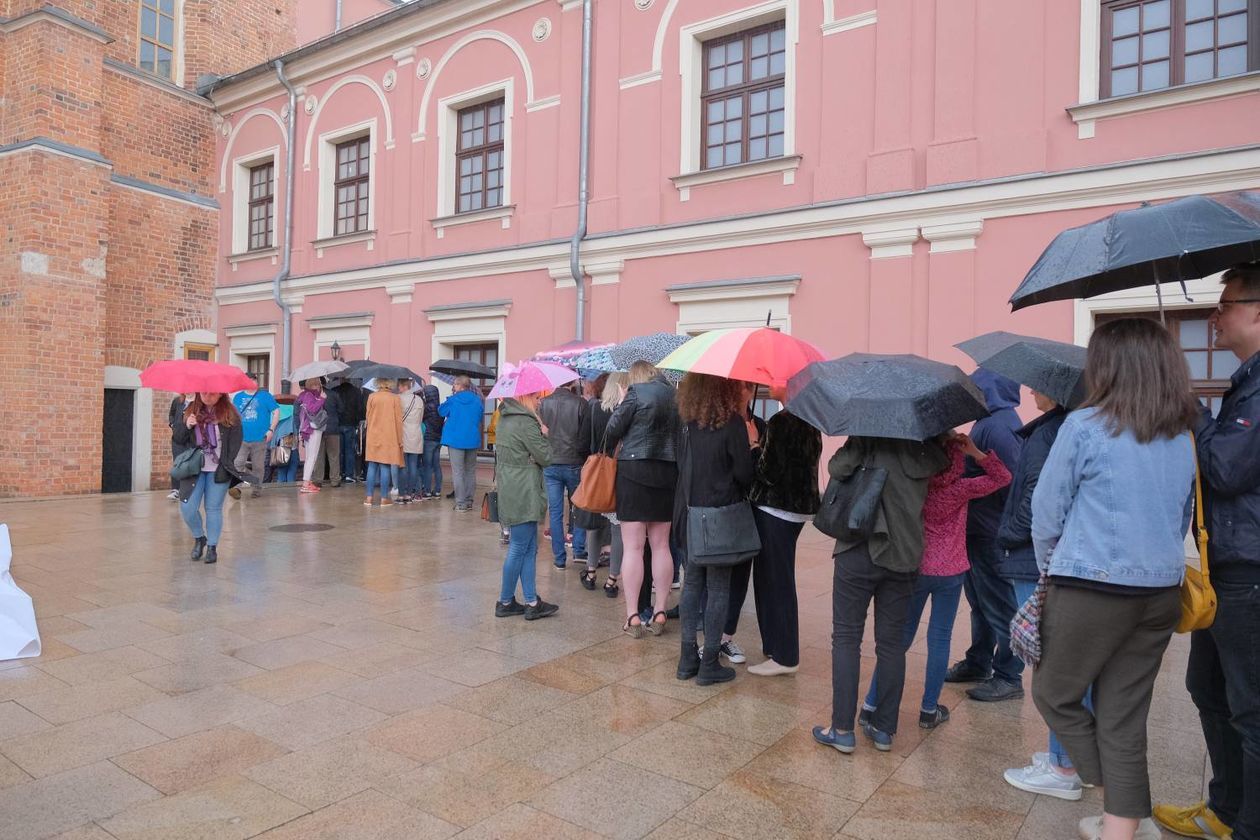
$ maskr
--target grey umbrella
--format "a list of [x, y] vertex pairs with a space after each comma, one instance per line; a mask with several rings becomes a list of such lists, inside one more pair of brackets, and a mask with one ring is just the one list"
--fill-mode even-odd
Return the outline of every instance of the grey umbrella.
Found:
[[909, 355], [880, 355], [856, 353], [835, 360], [813, 363], [788, 381], [787, 409], [828, 435], [851, 435], [905, 439], [922, 441], [988, 415], [983, 394], [959, 367]]
[[689, 336], [660, 332], [632, 338], [611, 347], [609, 353], [612, 363], [617, 371], [627, 371], [636, 361], [646, 361], [654, 365], [661, 361], [674, 350], [689, 340]]
[[1078, 406], [1084, 398], [1084, 371], [1087, 349], [1073, 344], [999, 331], [988, 333], [955, 345], [983, 367], [1014, 380], [1053, 399], [1057, 404], [1070, 408]]
[[424, 382], [423, 378], [413, 372], [408, 367], [388, 364], [374, 364], [359, 367], [347, 372], [350, 379], [362, 382], [372, 379], [389, 379], [393, 380], [406, 379], [411, 379], [418, 382]]

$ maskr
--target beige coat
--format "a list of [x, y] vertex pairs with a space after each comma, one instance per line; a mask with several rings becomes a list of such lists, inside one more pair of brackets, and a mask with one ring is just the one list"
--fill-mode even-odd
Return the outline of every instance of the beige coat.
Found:
[[366, 409], [366, 430], [365, 461], [397, 466], [404, 466], [403, 449], [403, 432], [401, 400], [398, 395], [387, 391], [376, 391], [368, 397]]

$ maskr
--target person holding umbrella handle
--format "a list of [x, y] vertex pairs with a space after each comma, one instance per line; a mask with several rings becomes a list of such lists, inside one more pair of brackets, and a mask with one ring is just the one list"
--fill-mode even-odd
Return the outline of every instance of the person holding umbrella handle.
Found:
[[207, 564], [217, 563], [217, 550], [222, 528], [222, 508], [229, 489], [242, 481], [234, 472], [234, 464], [241, 445], [242, 433], [240, 417], [230, 401], [222, 393], [198, 393], [190, 405], [184, 410], [182, 423], [173, 430], [174, 442], [181, 447], [201, 449], [203, 456], [202, 468], [197, 476], [180, 479], [180, 512], [195, 541], [189, 558], [194, 561], [204, 559]]

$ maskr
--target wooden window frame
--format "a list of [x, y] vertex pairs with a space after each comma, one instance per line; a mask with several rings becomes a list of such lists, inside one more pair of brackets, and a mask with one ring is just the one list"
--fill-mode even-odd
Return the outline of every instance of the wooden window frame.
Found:
[[[1189, 84], [1197, 84], [1241, 74], [1222, 77], [1214, 73], [1210, 78], [1185, 82], [1185, 39], [1187, 0], [1170, 0], [1169, 39], [1169, 82], [1166, 87], [1141, 90], [1141, 73], [1143, 53], [1142, 35], [1149, 34], [1139, 26], [1137, 34], [1139, 51], [1137, 63], [1112, 69], [1113, 17], [1116, 12], [1131, 8], [1139, 8], [1157, 0], [1105, 0], [1101, 5], [1099, 71], [1099, 95], [1102, 100], [1118, 95], [1112, 93], [1112, 71], [1138, 67], [1138, 90], [1118, 96], [1127, 96], [1180, 87]], [[1247, 0], [1245, 11], [1228, 13], [1223, 17], [1229, 17], [1239, 14], [1247, 14], [1247, 66], [1244, 73], [1260, 70], [1260, 0]], [[1240, 45], [1239, 41], [1223, 45], [1215, 44], [1211, 50], [1200, 50], [1190, 53], [1196, 55], [1211, 52], [1214, 56], [1223, 48]], [[1219, 20], [1222, 16], [1217, 6], [1212, 18], [1195, 18], [1191, 23]]]
[[[786, 21], [779, 20], [704, 41], [701, 46], [699, 172], [783, 157], [786, 152], [786, 123], [788, 117], [786, 95], [788, 60]], [[709, 165], [708, 156], [709, 106], [713, 102], [730, 100], [737, 96], [741, 98], [741, 153], [739, 162]], [[781, 131], [763, 134], [767, 141], [767, 155], [752, 160], [749, 155], [750, 143], [754, 138], [750, 133], [751, 118], [750, 103], [752, 95], [763, 91], [768, 93], [775, 89], [783, 90], [783, 108], [766, 111], [767, 116], [777, 110], [783, 111], [784, 125]], [[782, 31], [784, 40], [784, 71], [750, 81], [751, 51], [752, 39], [757, 35]], [[710, 88], [709, 56], [713, 50], [737, 42], [742, 42], [742, 82], [718, 88]], [[776, 134], [783, 138], [784, 149], [777, 155], [769, 155], [769, 138]], [[767, 58], [777, 53], [771, 45]]]
[[[275, 165], [274, 160], [267, 160], [248, 167], [248, 194], [246, 223], [247, 251], [251, 252], [270, 249], [275, 245], [274, 239]], [[262, 195], [255, 195], [255, 187], [266, 186], [266, 192]], [[255, 208], [262, 208], [263, 216], [260, 220], [255, 219]], [[255, 231], [255, 221], [263, 221], [263, 229], [259, 232]], [[256, 174], [263, 170], [267, 170], [265, 178], [255, 179]]]
[[[369, 231], [371, 222], [372, 143], [370, 133], [335, 142], [333, 149], [332, 236], [346, 236]], [[356, 169], [354, 175], [341, 177], [342, 164], [351, 162], [342, 160], [342, 151], [354, 147]], [[353, 205], [355, 210], [353, 214], [342, 214], [342, 208], [350, 204], [341, 201], [341, 189], [352, 186], [355, 191]], [[348, 223], [346, 228], [342, 229], [342, 222]]]
[[[254, 372], [259, 374], [258, 383], [259, 387], [265, 390], [270, 390], [271, 357], [270, 353], [262, 352], [264, 353], [251, 353], [243, 354], [245, 372], [248, 373]], [[254, 361], [261, 359], [263, 363], [261, 372], [251, 370]]]
[[[474, 213], [503, 206], [506, 189], [505, 179], [506, 161], [505, 140], [507, 127], [506, 96], [500, 97], [458, 109], [455, 115], [456, 153], [454, 183], [455, 215]], [[481, 111], [482, 118], [483, 144], [464, 146], [463, 116]], [[481, 164], [481, 187], [479, 191], [465, 193], [462, 189], [462, 177], [461, 168], [464, 160], [479, 160]], [[481, 206], [464, 208], [463, 203], [465, 197], [480, 194]], [[489, 176], [492, 171], [498, 172], [498, 187], [489, 187]], [[490, 142], [491, 125], [499, 125], [498, 141]], [[489, 164], [489, 157], [497, 152], [499, 156], [499, 166], [492, 168]], [[499, 118], [496, 124], [491, 122], [491, 110], [494, 106], [499, 108]], [[497, 189], [498, 199], [491, 203], [488, 195]]]
[[217, 349], [216, 345], [211, 344], [193, 343], [184, 343], [182, 347], [183, 359], [194, 359], [193, 353], [205, 353], [208, 361], [214, 361]]
[[[171, 9], [169, 13], [162, 11], [162, 0], [140, 0], [137, 11], [137, 67], [158, 77], [176, 82], [178, 55], [180, 0], [171, 0]], [[151, 37], [143, 33], [143, 18], [146, 9], [152, 11], [156, 17], [155, 31]], [[170, 52], [170, 74], [164, 74], [158, 68], [158, 58], [160, 49]], [[167, 43], [161, 41], [161, 28], [163, 19], [169, 20], [171, 27], [171, 42]], [[143, 51], [146, 44], [153, 48], [153, 65], [146, 65], [143, 58]]]

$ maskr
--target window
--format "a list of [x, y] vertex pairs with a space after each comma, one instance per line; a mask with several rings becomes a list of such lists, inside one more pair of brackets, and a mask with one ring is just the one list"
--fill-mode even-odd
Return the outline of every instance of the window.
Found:
[[335, 159], [333, 235], [338, 236], [362, 232], [369, 230], [369, 199], [371, 143], [369, 135], [336, 144]]
[[[493, 343], [458, 345], [454, 348], [454, 358], [458, 360], [475, 362], [497, 371], [498, 363], [498, 343]], [[483, 410], [482, 437], [481, 450], [485, 451], [489, 448], [486, 436], [490, 418], [494, 410], [493, 401], [487, 401]], [[492, 383], [482, 380], [479, 386], [477, 380], [473, 380], [474, 386], [483, 397], [489, 393]]]
[[1260, 0], [1113, 0], [1102, 7], [1101, 94], [1104, 98], [1121, 96], [1236, 75], [1260, 68], [1260, 37], [1256, 35], [1260, 17]]
[[140, 68], [167, 79], [173, 79], [176, 31], [175, 20], [175, 0], [141, 0], [139, 14], [139, 64]]
[[458, 183], [456, 213], [466, 213], [501, 206], [503, 202], [504, 158], [504, 124], [505, 100], [501, 98], [459, 110], [457, 115], [458, 127], [457, 161]]
[[252, 251], [272, 248], [274, 241], [274, 162], [267, 162], [249, 168], [248, 237], [248, 250]]
[[214, 356], [215, 346], [206, 344], [186, 343], [183, 346], [184, 358], [196, 360], [212, 361]]
[[786, 45], [785, 24], [781, 21], [706, 42], [703, 47], [701, 168], [707, 169], [784, 156]]
[[250, 354], [245, 356], [245, 369], [247, 373], [255, 376], [260, 388], [270, 389], [270, 354]]
[[[1208, 406], [1214, 417], [1218, 413], [1224, 392], [1230, 387], [1230, 378], [1240, 365], [1237, 357], [1230, 351], [1216, 348], [1214, 341], [1215, 337], [1208, 320], [1214, 309], [1197, 309], [1168, 312], [1165, 315], [1167, 327], [1182, 349], [1188, 365], [1194, 391]], [[1147, 312], [1096, 315], [1096, 324], [1126, 317], [1140, 317], [1159, 320], [1158, 312]]]

